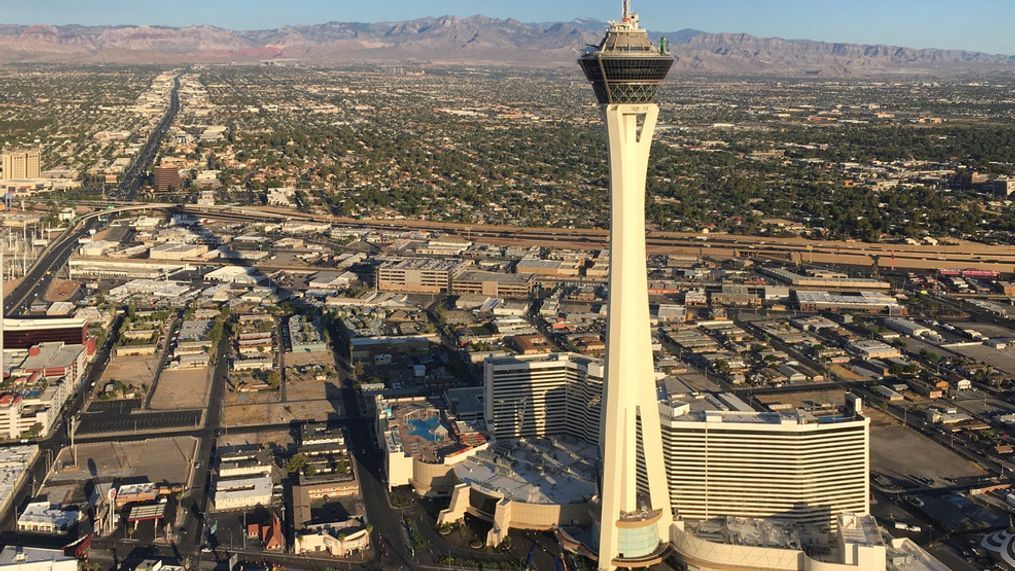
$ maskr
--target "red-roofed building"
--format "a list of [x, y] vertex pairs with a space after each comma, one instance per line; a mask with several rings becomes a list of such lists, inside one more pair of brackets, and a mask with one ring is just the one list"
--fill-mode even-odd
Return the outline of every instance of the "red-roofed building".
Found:
[[63, 378], [72, 385], [76, 385], [81, 379], [87, 364], [89, 354], [89, 346], [82, 344], [67, 345], [61, 342], [37, 344], [28, 349], [28, 355], [19, 367], [28, 374], [37, 372], [48, 379]]
[[271, 522], [267, 524], [250, 523], [247, 527], [247, 537], [259, 540], [264, 550], [269, 551], [280, 552], [285, 550], [286, 544], [281, 522], [277, 514], [273, 512]]

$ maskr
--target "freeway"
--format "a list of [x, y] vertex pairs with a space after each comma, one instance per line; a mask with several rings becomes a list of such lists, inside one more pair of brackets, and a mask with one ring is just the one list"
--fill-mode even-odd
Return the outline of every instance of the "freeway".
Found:
[[76, 249], [80, 239], [95, 229], [98, 218], [116, 213], [164, 209], [167, 205], [155, 204], [142, 204], [122, 207], [112, 210], [98, 211], [76, 218], [65, 231], [46, 247], [20, 282], [11, 292], [5, 292], [4, 303], [4, 316], [10, 316], [26, 313], [33, 302], [45, 292], [56, 272], [65, 265]]
[[[764, 237], [727, 234], [703, 234], [651, 231], [645, 236], [649, 254], [672, 254], [719, 258], [753, 258], [796, 263], [814, 263], [902, 270], [982, 269], [1015, 274], [1015, 248], [1002, 245], [990, 245], [971, 242], [938, 246], [820, 240], [802, 238]], [[606, 230], [545, 228], [481, 225], [408, 220], [359, 219], [306, 213], [278, 207], [150, 204], [149, 207], [170, 210], [196, 217], [244, 222], [273, 222], [300, 221], [326, 223], [352, 230], [383, 232], [429, 232], [461, 240], [501, 245], [539, 246], [578, 249], [605, 249], [609, 244]], [[125, 208], [135, 208], [142, 205], [128, 201]], [[81, 202], [95, 206], [104, 206], [111, 203]], [[109, 212], [124, 211], [118, 208]]]
[[[966, 242], [956, 245], [916, 245], [748, 236], [728, 234], [705, 234], [649, 231], [646, 238], [649, 252], [655, 254], [678, 254], [724, 258], [758, 258], [803, 263], [814, 263], [901, 269], [987, 269], [1005, 272], [1015, 272], [1015, 248]], [[535, 245], [581, 249], [605, 249], [608, 244], [608, 231], [596, 229], [573, 229], [476, 225], [427, 221], [359, 219], [305, 213], [276, 207], [249, 206], [239, 207], [180, 205], [179, 210], [199, 217], [216, 218], [253, 222], [294, 220], [326, 223], [355, 230], [398, 232], [432, 232], [462, 240], [504, 245]]]
[[6, 293], [5, 302], [5, 315], [14, 315], [26, 312], [30, 306], [46, 289], [54, 272], [64, 265], [77, 246], [79, 238], [87, 234], [96, 221], [94, 217], [80, 219], [45, 249], [18, 285], [11, 291]]

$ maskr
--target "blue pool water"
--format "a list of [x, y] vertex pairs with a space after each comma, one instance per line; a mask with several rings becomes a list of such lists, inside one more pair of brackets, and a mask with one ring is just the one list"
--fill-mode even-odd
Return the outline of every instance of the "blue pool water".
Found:
[[410, 429], [410, 434], [424, 439], [430, 442], [436, 441], [436, 437], [434, 433], [440, 422], [439, 417], [431, 417], [427, 419], [412, 419], [408, 421]]

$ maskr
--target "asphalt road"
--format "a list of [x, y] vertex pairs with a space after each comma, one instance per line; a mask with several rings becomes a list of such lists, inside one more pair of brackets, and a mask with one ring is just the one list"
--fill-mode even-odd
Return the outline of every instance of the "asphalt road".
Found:
[[150, 135], [144, 146], [131, 164], [124, 172], [117, 190], [118, 195], [127, 200], [134, 200], [150, 169], [157, 155], [162, 140], [175, 118], [179, 110], [179, 76], [174, 79], [174, 83], [170, 97], [170, 103], [165, 114], [160, 122]]
[[[78, 239], [86, 234], [96, 223], [95, 216], [73, 222], [70, 228], [45, 250], [42, 257], [36, 262], [18, 286], [5, 297], [5, 315], [15, 315], [25, 312], [30, 306], [47, 288], [55, 271], [64, 265], [77, 247]], [[131, 200], [135, 197], [152, 165], [162, 141], [179, 110], [179, 80], [177, 76], [171, 93], [170, 104], [164, 117], [153, 131], [144, 146], [124, 173], [117, 193], [122, 197]]]
[[223, 334], [215, 351], [215, 366], [203, 432], [198, 435], [199, 442], [196, 460], [200, 468], [194, 469], [194, 479], [181, 503], [186, 514], [182, 529], [186, 532], [178, 536], [178, 548], [181, 552], [195, 554], [199, 552], [203, 532], [204, 516], [207, 510], [211, 481], [212, 454], [219, 434], [222, 428], [222, 417], [228, 360], [224, 358], [228, 347], [229, 335]]
[[29, 270], [17, 287], [5, 295], [5, 315], [12, 316], [27, 312], [32, 303], [46, 291], [54, 273], [65, 264], [78, 245], [78, 239], [87, 234], [97, 221], [93, 218], [88, 218], [81, 223], [79, 229], [73, 226], [66, 232], [56, 239]]

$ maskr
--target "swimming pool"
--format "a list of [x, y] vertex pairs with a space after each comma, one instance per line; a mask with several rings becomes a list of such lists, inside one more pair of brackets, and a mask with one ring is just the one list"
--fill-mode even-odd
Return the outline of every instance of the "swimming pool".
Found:
[[424, 439], [430, 442], [436, 441], [437, 439], [435, 432], [440, 423], [439, 417], [434, 416], [424, 419], [412, 419], [408, 420], [409, 430], [410, 434]]

